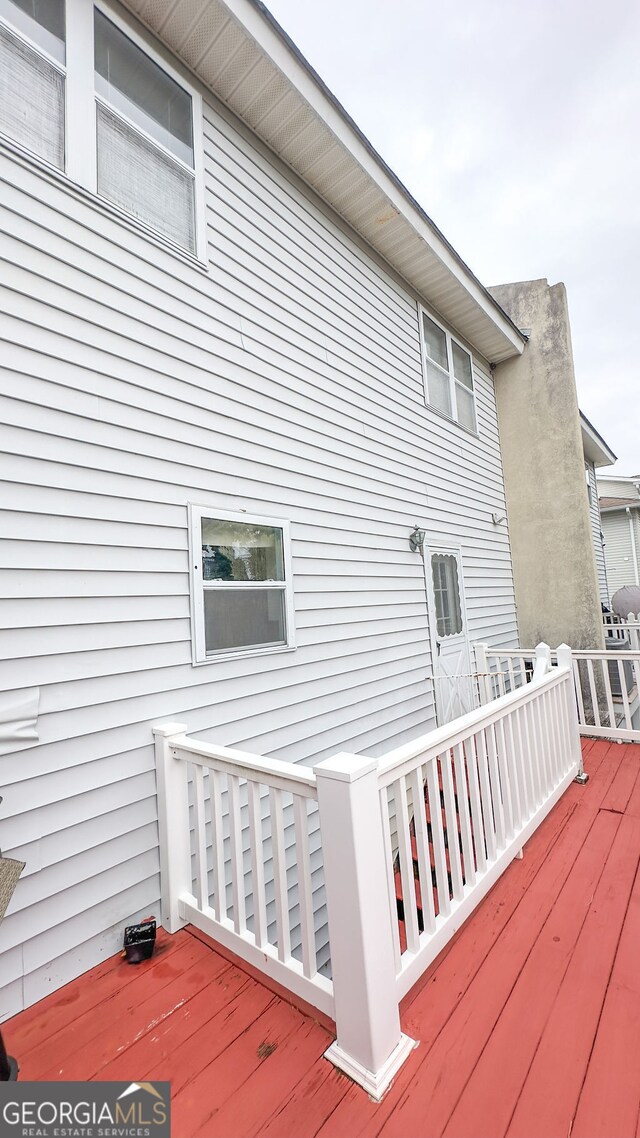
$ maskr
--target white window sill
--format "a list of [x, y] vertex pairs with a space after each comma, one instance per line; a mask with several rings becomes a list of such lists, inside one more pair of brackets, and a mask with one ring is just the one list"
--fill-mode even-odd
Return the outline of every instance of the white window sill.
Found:
[[225, 652], [221, 652], [215, 655], [209, 656], [204, 660], [192, 660], [192, 667], [199, 667], [219, 663], [231, 660], [250, 658], [261, 656], [268, 656], [294, 652], [296, 649], [296, 645], [277, 645], [279, 646], [264, 648], [249, 648], [245, 650], [240, 650]]
[[462, 431], [475, 440], [480, 440], [481, 436], [478, 430], [472, 430], [452, 417], [447, 415], [429, 403], [425, 399], [425, 406], [427, 410], [435, 415], [446, 423]]

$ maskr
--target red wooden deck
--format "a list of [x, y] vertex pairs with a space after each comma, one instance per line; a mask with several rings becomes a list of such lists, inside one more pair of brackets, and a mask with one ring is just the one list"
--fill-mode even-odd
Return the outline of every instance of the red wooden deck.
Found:
[[332, 1038], [328, 1030], [293, 1007], [186, 930], [171, 938], [163, 937], [154, 960], [134, 968], [114, 957], [2, 1027], [10, 1050], [19, 1057], [23, 1079], [171, 1079], [173, 1131], [176, 1137], [353, 1138], [357, 1135], [403, 1138], [498, 1138], [640, 1138], [640, 971], [637, 964], [640, 940], [640, 746], [586, 742], [584, 763], [591, 777], [587, 787], [572, 786], [527, 845], [523, 861], [515, 861], [403, 1005], [403, 1029], [420, 1042], [382, 1103], [377, 1105], [321, 1057]]

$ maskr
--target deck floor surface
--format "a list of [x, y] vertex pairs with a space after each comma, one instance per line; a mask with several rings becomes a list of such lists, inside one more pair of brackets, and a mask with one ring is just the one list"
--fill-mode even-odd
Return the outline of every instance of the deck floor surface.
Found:
[[640, 746], [584, 741], [588, 786], [573, 784], [496, 885], [401, 1006], [403, 1030], [419, 1043], [381, 1104], [376, 1104], [322, 1057], [332, 1038], [328, 1029], [302, 1013], [186, 929], [171, 938], [162, 934], [153, 960], [133, 968], [115, 956], [2, 1026], [8, 1048], [19, 1058], [22, 1079], [170, 1080], [172, 1085], [172, 1134], [177, 1138], [357, 1138], [503, 1138], [640, 1138], [640, 875]]

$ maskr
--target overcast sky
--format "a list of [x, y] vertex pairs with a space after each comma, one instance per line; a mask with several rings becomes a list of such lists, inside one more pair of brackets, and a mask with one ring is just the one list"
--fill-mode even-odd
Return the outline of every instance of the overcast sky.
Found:
[[267, 0], [268, 7], [375, 147], [485, 285], [544, 277], [567, 285], [580, 407], [619, 458], [613, 472], [640, 474], [640, 356], [635, 340], [640, 314], [640, 9], [636, 0], [538, 0], [529, 5], [515, 0], [376, 0], [323, 0], [318, 5], [292, 0]]

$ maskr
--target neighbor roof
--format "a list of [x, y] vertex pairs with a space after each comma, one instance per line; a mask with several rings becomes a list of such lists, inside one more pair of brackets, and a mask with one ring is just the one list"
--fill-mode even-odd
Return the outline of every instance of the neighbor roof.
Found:
[[640, 508], [640, 499], [636, 498], [626, 498], [604, 497], [600, 497], [599, 502], [601, 510], [632, 507]]

